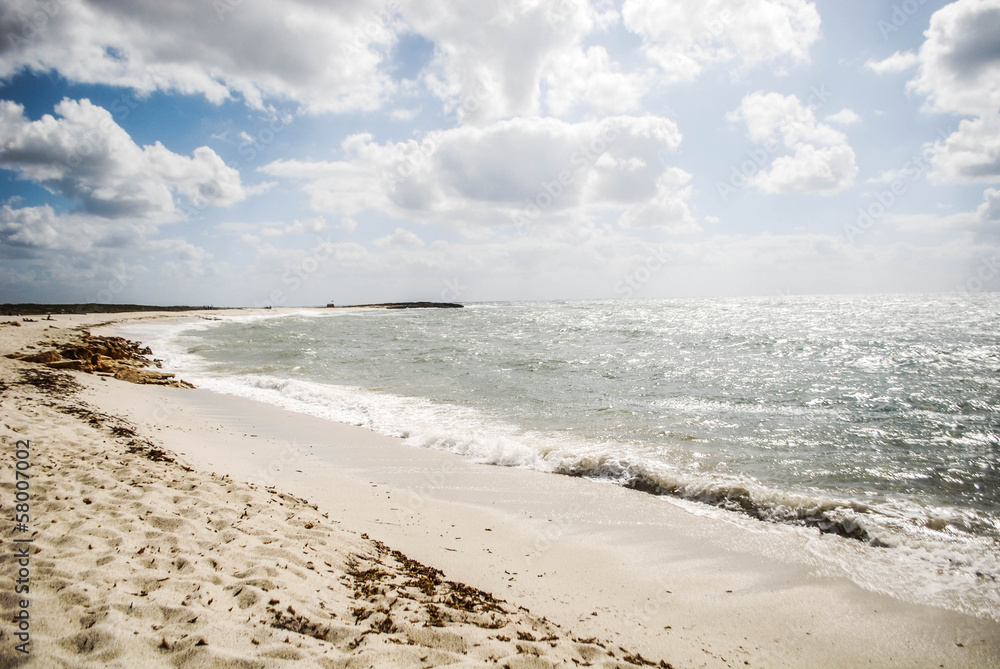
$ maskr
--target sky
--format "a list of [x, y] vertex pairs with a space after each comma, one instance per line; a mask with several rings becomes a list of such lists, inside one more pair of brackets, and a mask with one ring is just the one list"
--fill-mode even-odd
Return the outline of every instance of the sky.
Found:
[[0, 0], [0, 301], [135, 303], [231, 306], [292, 306], [414, 300], [471, 301], [861, 293], [997, 291], [1000, 280], [1000, 0], [620, 0], [283, 0], [42, 0]]

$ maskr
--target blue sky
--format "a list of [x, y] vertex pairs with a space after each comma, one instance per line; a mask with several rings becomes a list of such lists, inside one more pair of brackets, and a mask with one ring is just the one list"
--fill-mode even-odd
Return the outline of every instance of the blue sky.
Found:
[[418, 299], [481, 300], [997, 290], [1000, 285], [997, 229], [1000, 207], [1000, 0], [874, 2], [782, 0], [496, 0], [484, 2], [347, 2], [232, 0], [186, 3], [3, 0], [0, 17], [0, 301], [185, 303], [237, 306], [282, 306]]

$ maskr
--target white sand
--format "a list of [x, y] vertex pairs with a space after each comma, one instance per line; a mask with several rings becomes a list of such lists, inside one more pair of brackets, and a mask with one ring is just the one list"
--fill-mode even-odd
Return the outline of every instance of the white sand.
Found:
[[[518, 651], [516, 629], [539, 638], [540, 620], [514, 608], [520, 605], [560, 626], [540, 651], [552, 662], [588, 661], [567, 637], [596, 637], [622, 659], [620, 647], [680, 666], [1000, 666], [1000, 626], [995, 622], [866, 591], [814, 556], [812, 542], [844, 541], [698, 516], [660, 498], [588, 481], [474, 464], [451, 454], [418, 449], [362, 429], [289, 413], [274, 407], [202, 391], [139, 386], [73, 372], [85, 389], [79, 396], [98, 411], [127, 420], [139, 434], [193, 467], [193, 472], [125, 453], [126, 445], [102, 428], [20, 397], [36, 389], [18, 385], [4, 393], [2, 438], [6, 471], [13, 470], [9, 444], [16, 438], [31, 438], [39, 464], [58, 464], [35, 486], [39, 553], [32, 576], [49, 582], [33, 592], [33, 641], [37, 654], [71, 666], [102, 665], [101, 653], [124, 666], [211, 663], [238, 656], [282, 666], [281, 653], [296, 654], [303, 666], [328, 666], [320, 661], [372, 661], [372, 666], [488, 661], [489, 657], [541, 663], [536, 655]], [[350, 554], [377, 555], [378, 548], [344, 529], [363, 533], [508, 603], [504, 629], [487, 631], [460, 617], [486, 615], [455, 610], [444, 628], [428, 628], [427, 601], [447, 599], [442, 593], [364, 603], [365, 611], [383, 609], [359, 621], [349, 612], [358, 581], [342, 574]], [[333, 630], [327, 641], [270, 626], [276, 611], [293, 599], [296, 613]], [[435, 652], [423, 663], [399, 649], [388, 632], [370, 633], [389, 607], [398, 640], [416, 641]], [[0, 329], [0, 354], [45, 334], [42, 323]], [[262, 491], [264, 485], [311, 501], [318, 511]], [[10, 383], [28, 363], [4, 360], [1, 379]], [[4, 478], [0, 503], [10, 516], [12, 475]], [[256, 600], [243, 610], [232, 593], [243, 584]], [[419, 636], [428, 630], [456, 636], [440, 644]], [[107, 321], [108, 317], [59, 317], [57, 323]], [[5, 627], [0, 658], [11, 657], [10, 627]], [[13, 610], [9, 587], [0, 587], [0, 608]], [[153, 546], [173, 553], [146, 567]], [[404, 623], [400, 601], [413, 608], [413, 623]], [[274, 588], [281, 590], [280, 605], [268, 606]], [[347, 650], [349, 644], [365, 631], [362, 644]], [[263, 578], [272, 589], [245, 583]], [[219, 541], [226, 532], [237, 534], [228, 544]], [[197, 608], [197, 621], [182, 618]], [[240, 482], [255, 481], [256, 492]]]

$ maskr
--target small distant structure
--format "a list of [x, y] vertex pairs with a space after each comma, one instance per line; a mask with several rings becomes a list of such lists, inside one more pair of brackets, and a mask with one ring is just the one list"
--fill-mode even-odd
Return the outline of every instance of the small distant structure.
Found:
[[330, 302], [325, 306], [328, 308], [336, 308], [336, 306], [334, 302]]

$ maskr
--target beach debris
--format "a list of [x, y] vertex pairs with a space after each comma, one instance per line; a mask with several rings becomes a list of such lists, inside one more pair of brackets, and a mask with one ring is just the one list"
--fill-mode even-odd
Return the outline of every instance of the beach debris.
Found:
[[8, 358], [44, 365], [52, 369], [77, 371], [108, 376], [131, 383], [159, 385], [182, 388], [194, 388], [191, 384], [174, 378], [174, 374], [148, 369], [153, 366], [160, 367], [160, 361], [150, 358], [152, 351], [140, 343], [120, 337], [93, 336], [85, 332], [73, 340], [61, 343], [49, 342], [51, 348], [39, 352], [7, 354]]
[[[380, 542], [338, 527], [308, 500], [275, 490], [240, 484], [229, 477], [192, 471], [145, 434], [145, 429], [88, 404], [79, 377], [41, 365], [17, 365], [20, 382], [8, 382], [4, 405], [72, 416], [80, 433], [92, 435], [69, 448], [44, 432], [39, 440], [56, 459], [33, 470], [33, 491], [57, 508], [61, 502], [60, 523], [92, 530], [77, 539], [103, 569], [94, 571], [93, 560], [81, 560], [72, 576], [35, 595], [68, 608], [86, 600], [84, 613], [66, 624], [43, 649], [45, 665], [119, 664], [138, 667], [137, 657], [161, 653], [179, 667], [195, 663], [222, 667], [238, 655], [305, 660], [333, 654], [351, 666], [438, 666], [461, 662], [500, 666], [547, 666], [564, 665], [617, 667], [654, 666], [640, 655], [603, 656], [601, 642], [581, 643], [541, 617], [476, 588], [447, 579], [442, 571], [418, 562]], [[38, 546], [57, 553], [65, 535], [55, 532], [33, 538]], [[54, 661], [66, 653], [75, 654], [77, 662]], [[226, 629], [241, 629], [247, 634], [224, 635]], [[6, 579], [12, 565], [0, 563]], [[238, 521], [241, 510], [249, 520]]]

